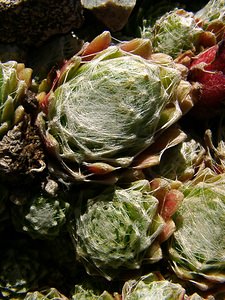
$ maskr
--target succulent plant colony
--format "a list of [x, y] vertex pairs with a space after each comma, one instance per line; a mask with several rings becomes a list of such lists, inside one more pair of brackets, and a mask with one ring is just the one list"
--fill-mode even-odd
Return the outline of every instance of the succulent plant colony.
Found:
[[[225, 2], [221, 0], [211, 0], [194, 11], [185, 7], [185, 3], [160, 2], [158, 6], [145, 1], [138, 2], [125, 27], [119, 32], [112, 33], [106, 28], [89, 41], [85, 40], [82, 46], [76, 54], [52, 64], [45, 76], [42, 67], [38, 78], [38, 64], [35, 71], [24, 63], [11, 59], [0, 62], [0, 234], [1, 238], [0, 257], [0, 299], [29, 300], [101, 300], [221, 300], [225, 298], [225, 137], [224, 133], [225, 67]], [[132, 29], [131, 23], [136, 17], [136, 30]]]

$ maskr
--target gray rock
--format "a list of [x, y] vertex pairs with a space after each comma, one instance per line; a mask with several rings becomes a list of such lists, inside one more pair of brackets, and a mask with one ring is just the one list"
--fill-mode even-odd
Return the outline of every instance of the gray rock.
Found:
[[112, 31], [118, 31], [122, 29], [126, 24], [131, 13], [136, 3], [136, 0], [81, 0], [81, 4], [82, 4], [84, 8], [90, 10], [96, 17], [98, 19]]
[[53, 35], [66, 33], [73, 29], [79, 28], [83, 23], [83, 10], [79, 0], [10, 0], [2, 0], [0, 3], [0, 42], [5, 43], [14, 43], [27, 46], [34, 45], [40, 45]]

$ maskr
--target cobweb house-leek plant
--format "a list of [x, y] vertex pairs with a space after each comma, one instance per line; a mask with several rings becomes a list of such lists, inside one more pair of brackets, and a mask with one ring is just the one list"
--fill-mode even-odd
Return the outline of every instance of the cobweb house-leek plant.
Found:
[[11, 211], [11, 216], [13, 223], [15, 227], [18, 232], [26, 232], [34, 239], [52, 239], [57, 236], [58, 236], [63, 226], [66, 222], [66, 220], [70, 205], [61, 197], [63, 196], [52, 197], [40, 194], [34, 195], [25, 204], [21, 205], [16, 205], [12, 206]]
[[160, 274], [154, 273], [150, 273], [144, 276], [143, 276], [138, 279], [131, 279], [125, 282], [122, 291], [122, 299], [127, 300], [180, 300], [184, 299], [185, 295], [185, 290], [180, 284], [172, 282], [163, 278]]
[[201, 34], [203, 31], [201, 27], [199, 27], [194, 17], [194, 14], [181, 9], [176, 8], [174, 10], [167, 12], [157, 19], [155, 23], [152, 27], [144, 26], [142, 36], [151, 40], [153, 45], [153, 51], [157, 53], [162, 52], [172, 56], [174, 59], [178, 56], [184, 52], [188, 50], [195, 51], [200, 39]]
[[[96, 175], [103, 175], [111, 173], [116, 170], [130, 166], [135, 158], [148, 147], [153, 144], [159, 134], [178, 120], [182, 115], [181, 102], [191, 95], [192, 86], [182, 78], [182, 73], [172, 60], [161, 63], [152, 59], [146, 59], [138, 55], [123, 50], [118, 46], [109, 46], [105, 49], [92, 55], [94, 59], [88, 60], [89, 56], [75, 55], [60, 71], [50, 91], [41, 103], [43, 110], [39, 115], [37, 121], [47, 148], [59, 162], [63, 171], [72, 178], [79, 181], [87, 181], [96, 179]], [[187, 83], [185, 88], [186, 92], [182, 99], [179, 92], [183, 82]]]
[[[201, 290], [207, 290], [216, 284], [225, 284], [225, 242], [224, 238], [225, 228], [225, 196], [224, 189], [225, 183], [224, 174], [213, 176], [209, 174], [207, 179], [201, 181], [200, 172], [198, 176], [200, 179], [198, 183], [189, 184], [183, 187], [184, 198], [180, 206], [173, 217], [177, 228], [172, 237], [169, 243], [169, 254], [171, 267], [177, 276], [192, 283]], [[201, 178], [207, 178], [205, 172]]]
[[[149, 21], [147, 16], [143, 23], [141, 37], [148, 38], [152, 41], [153, 52], [163, 52], [173, 57], [177, 61], [186, 53], [190, 57], [196, 55], [209, 47], [214, 45], [223, 39], [225, 30], [224, 25], [224, 14], [225, 0], [209, 0], [201, 9], [196, 12], [191, 12], [183, 8], [175, 8], [162, 14], [151, 24], [151, 15]], [[188, 65], [188, 59], [184, 64]]]
[[[149, 181], [145, 180], [139, 180], [134, 182], [126, 188], [122, 188], [116, 185], [108, 187], [96, 196], [92, 198], [85, 199], [81, 199], [81, 203], [76, 207], [74, 217], [71, 221], [71, 237], [74, 242], [77, 259], [85, 266], [86, 270], [89, 274], [99, 275], [109, 280], [119, 277], [123, 272], [140, 269], [143, 263], [152, 264], [157, 262], [162, 259], [161, 242], [167, 240], [176, 227], [171, 226], [171, 215], [168, 214], [169, 209], [176, 206], [171, 201], [175, 201], [178, 205], [182, 199], [181, 193], [174, 193], [170, 200], [170, 207], [168, 207], [169, 200], [164, 207], [159, 210], [159, 201], [153, 194]], [[164, 212], [167, 212], [165, 217]]]

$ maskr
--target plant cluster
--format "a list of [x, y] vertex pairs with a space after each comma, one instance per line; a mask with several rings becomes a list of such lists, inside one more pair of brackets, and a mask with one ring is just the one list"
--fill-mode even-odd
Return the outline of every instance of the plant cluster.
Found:
[[[148, 1], [138, 2], [125, 28], [116, 34], [106, 29], [89, 41], [84, 39], [84, 43], [76, 54], [66, 58], [59, 65], [52, 62], [51, 71], [44, 76], [43, 68], [33, 70], [30, 66], [12, 59], [0, 63], [0, 299], [23, 300], [222, 300], [225, 296], [225, 191], [225, 106], [225, 0], [211, 0], [197, 9], [187, 10], [186, 4], [160, 1], [160, 8]], [[136, 31], [130, 24], [135, 18]]]

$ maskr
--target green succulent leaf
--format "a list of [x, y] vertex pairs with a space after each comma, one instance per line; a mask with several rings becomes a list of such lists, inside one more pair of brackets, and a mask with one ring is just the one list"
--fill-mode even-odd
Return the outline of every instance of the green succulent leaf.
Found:
[[0, 135], [4, 134], [15, 122], [14, 115], [16, 109], [20, 104], [21, 99], [25, 94], [26, 91], [30, 84], [32, 71], [31, 69], [27, 68], [22, 64], [20, 64], [15, 61], [9, 61], [4, 63], [0, 62]]
[[154, 167], [153, 170], [156, 174], [167, 178], [172, 180], [176, 180], [185, 181], [190, 180], [195, 175], [196, 171], [200, 164], [203, 158], [205, 151], [203, 147], [200, 143], [193, 139], [188, 140], [184, 141], [176, 146], [166, 150], [161, 157], [160, 164]]

